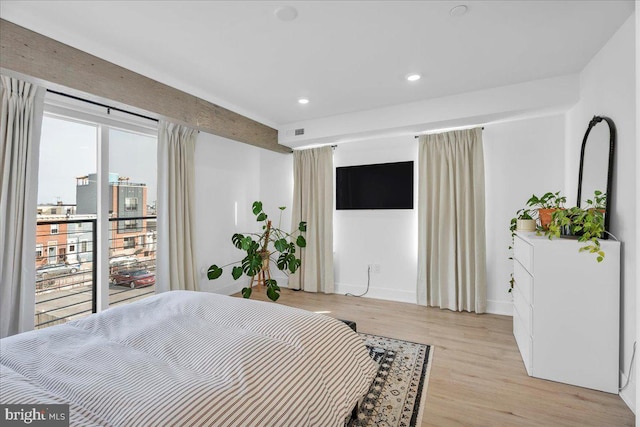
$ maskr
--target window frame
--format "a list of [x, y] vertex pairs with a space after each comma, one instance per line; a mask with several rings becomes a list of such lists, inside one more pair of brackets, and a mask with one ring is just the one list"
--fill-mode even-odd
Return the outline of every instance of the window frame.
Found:
[[[94, 300], [96, 313], [109, 308], [109, 242], [110, 238], [109, 223], [109, 212], [110, 208], [108, 188], [102, 188], [104, 182], [108, 183], [109, 157], [109, 129], [117, 130], [143, 136], [158, 138], [158, 124], [152, 121], [113, 110], [109, 111], [103, 107], [84, 102], [47, 92], [45, 98], [44, 113], [45, 117], [88, 125], [96, 127], [96, 138], [97, 150], [96, 173], [99, 185], [98, 189], [97, 239], [90, 246], [87, 240], [78, 241], [77, 247], [80, 251], [79, 256], [87, 256], [87, 251], [95, 247], [99, 258], [93, 261], [97, 270]], [[48, 263], [49, 258], [48, 254], [44, 254]], [[142, 111], [141, 114], [149, 114]]]
[[135, 249], [136, 247], [136, 241], [135, 237], [137, 236], [125, 236], [123, 239], [123, 249]]
[[[136, 212], [138, 209], [139, 204], [138, 201], [138, 197], [125, 197], [124, 204], [124, 211], [127, 212]], [[127, 202], [132, 200], [136, 202], [133, 204]]]

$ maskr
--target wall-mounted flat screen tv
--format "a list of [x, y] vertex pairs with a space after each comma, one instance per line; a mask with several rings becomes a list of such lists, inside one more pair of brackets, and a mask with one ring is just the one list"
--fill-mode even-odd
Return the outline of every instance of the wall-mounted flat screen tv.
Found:
[[414, 175], [413, 161], [352, 166], [336, 168], [336, 210], [342, 210], [393, 209], [413, 209]]

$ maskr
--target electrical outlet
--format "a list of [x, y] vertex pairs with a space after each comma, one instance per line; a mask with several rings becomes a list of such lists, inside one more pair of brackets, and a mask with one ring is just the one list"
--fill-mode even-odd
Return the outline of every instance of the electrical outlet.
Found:
[[378, 264], [374, 264], [373, 267], [373, 271], [375, 274], [379, 274], [380, 272], [380, 265]]

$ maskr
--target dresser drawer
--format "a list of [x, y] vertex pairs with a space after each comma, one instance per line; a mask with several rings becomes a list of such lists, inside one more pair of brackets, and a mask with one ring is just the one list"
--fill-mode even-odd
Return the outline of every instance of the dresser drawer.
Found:
[[514, 275], [514, 280], [516, 285], [521, 291], [522, 295], [530, 305], [533, 301], [533, 278], [529, 272], [522, 266], [518, 260], [513, 261]]
[[514, 238], [514, 244], [513, 248], [514, 252], [514, 259], [520, 262], [520, 263], [529, 273], [533, 274], [533, 247], [529, 243], [525, 241], [517, 235]]
[[522, 294], [522, 292], [517, 285], [513, 289], [514, 316], [518, 315], [520, 318], [521, 325], [528, 336], [532, 337], [533, 335], [532, 327], [533, 323], [532, 318], [533, 314], [531, 306]]
[[522, 320], [517, 311], [514, 311], [513, 322], [513, 330], [514, 336], [520, 352], [528, 375], [531, 375], [532, 371], [532, 341], [530, 336], [526, 332], [522, 323]]

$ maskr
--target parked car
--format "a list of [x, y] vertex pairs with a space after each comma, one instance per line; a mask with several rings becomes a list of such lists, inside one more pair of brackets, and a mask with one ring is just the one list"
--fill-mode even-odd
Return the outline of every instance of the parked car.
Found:
[[134, 256], [118, 256], [110, 259], [109, 261], [109, 265], [112, 270], [116, 270], [124, 268], [131, 270], [133, 266], [139, 262], [138, 258]]
[[46, 279], [50, 278], [64, 275], [73, 274], [80, 270], [80, 264], [68, 264], [61, 263], [57, 264], [50, 264], [40, 267], [36, 271], [36, 278]]
[[155, 284], [155, 274], [150, 272], [147, 270], [128, 270], [124, 271], [121, 271], [111, 275], [111, 283], [115, 285], [121, 285], [128, 286], [132, 289], [139, 287], [150, 286]]

